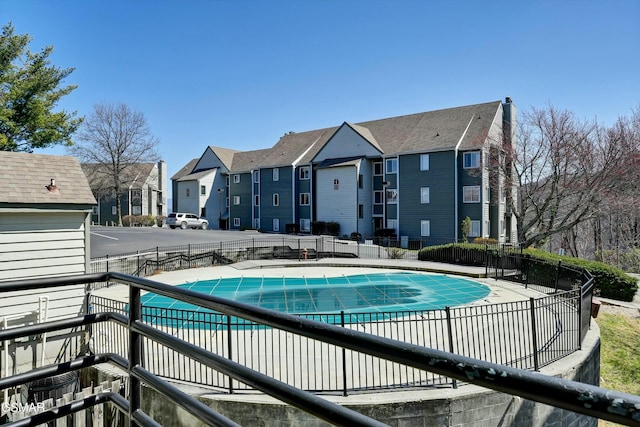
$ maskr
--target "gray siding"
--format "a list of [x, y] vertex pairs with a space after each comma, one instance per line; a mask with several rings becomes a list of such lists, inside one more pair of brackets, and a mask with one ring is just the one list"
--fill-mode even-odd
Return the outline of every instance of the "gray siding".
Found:
[[[260, 196], [261, 230], [269, 232], [273, 231], [273, 220], [277, 218], [279, 221], [279, 228], [278, 232], [285, 232], [285, 225], [295, 223], [295, 218], [293, 217], [294, 207], [298, 204], [297, 195], [293, 195], [292, 166], [279, 167], [279, 177], [278, 181], [273, 181], [273, 168], [263, 169], [260, 172], [261, 181], [260, 188], [261, 193]], [[273, 196], [276, 192], [279, 196], [279, 206], [273, 206]]]
[[319, 162], [328, 159], [343, 158], [355, 156], [369, 157], [370, 156], [380, 156], [381, 153], [360, 135], [348, 126], [343, 125], [332, 137], [314, 158], [314, 162]]
[[[248, 228], [252, 227], [252, 206], [253, 202], [252, 185], [252, 173], [232, 174], [229, 175], [229, 228], [232, 229]], [[234, 202], [234, 196], [240, 196], [240, 204], [235, 206]], [[240, 178], [240, 183], [234, 183], [234, 176], [239, 174]], [[234, 219], [239, 217], [240, 221], [240, 226], [234, 225]]]
[[[453, 151], [429, 153], [430, 159], [430, 166], [428, 171], [420, 171], [420, 154], [400, 156], [399, 163], [399, 169], [401, 173], [399, 182], [400, 204], [399, 236], [421, 237], [421, 220], [430, 220], [430, 238], [450, 241], [455, 238], [455, 198], [455, 175], [454, 170], [455, 160]], [[429, 187], [430, 199], [428, 204], [421, 203], [421, 187]]]

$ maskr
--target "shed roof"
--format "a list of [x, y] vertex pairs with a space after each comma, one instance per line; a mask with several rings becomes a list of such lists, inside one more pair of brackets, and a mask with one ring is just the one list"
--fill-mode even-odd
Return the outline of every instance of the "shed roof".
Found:
[[[95, 205], [96, 202], [79, 162], [75, 157], [47, 155], [27, 153], [0, 152], [0, 182], [2, 186], [0, 193], [0, 204], [23, 204], [27, 205], [52, 204]], [[55, 179], [55, 188], [51, 185]]]

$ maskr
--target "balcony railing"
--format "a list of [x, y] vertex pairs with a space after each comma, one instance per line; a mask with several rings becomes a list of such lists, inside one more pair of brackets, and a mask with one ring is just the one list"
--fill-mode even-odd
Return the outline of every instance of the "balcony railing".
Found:
[[269, 327], [411, 367], [590, 416], [628, 425], [640, 425], [640, 397], [621, 393], [586, 384], [548, 376], [361, 332], [215, 297], [137, 277], [116, 273], [102, 273], [90, 275], [8, 282], [0, 283], [0, 292], [27, 291], [76, 284], [115, 282], [129, 286], [129, 314], [111, 313], [87, 314], [72, 318], [0, 331], [0, 341], [78, 327], [87, 328], [102, 322], [114, 322], [126, 328], [125, 338], [129, 346], [127, 358], [112, 354], [91, 355], [0, 379], [0, 389], [106, 362], [120, 366], [128, 372], [129, 392], [125, 398], [114, 392], [103, 392], [11, 424], [15, 426], [38, 425], [108, 400], [129, 416], [130, 425], [156, 426], [160, 425], [142, 410], [141, 388], [146, 384], [209, 425], [237, 425], [230, 420], [153, 374], [145, 364], [143, 353], [144, 343], [153, 342], [169, 347], [235, 380], [336, 425], [363, 426], [384, 425], [378, 421], [282, 382], [160, 330], [144, 321], [140, 296], [141, 291], [148, 291], [209, 309], [226, 315], [244, 319]]

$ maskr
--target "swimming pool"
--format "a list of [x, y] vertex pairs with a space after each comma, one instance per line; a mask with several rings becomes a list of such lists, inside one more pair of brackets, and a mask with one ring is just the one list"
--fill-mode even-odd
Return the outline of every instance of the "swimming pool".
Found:
[[[486, 297], [490, 290], [487, 286], [471, 280], [453, 276], [408, 272], [386, 272], [381, 273], [346, 275], [327, 277], [239, 277], [197, 281], [176, 286], [199, 292], [245, 303], [264, 308], [292, 314], [322, 313], [326, 314], [343, 312], [352, 313], [389, 312], [435, 310], [464, 305]], [[207, 313], [211, 310], [151, 293], [142, 296], [142, 306], [171, 310], [184, 310]]]

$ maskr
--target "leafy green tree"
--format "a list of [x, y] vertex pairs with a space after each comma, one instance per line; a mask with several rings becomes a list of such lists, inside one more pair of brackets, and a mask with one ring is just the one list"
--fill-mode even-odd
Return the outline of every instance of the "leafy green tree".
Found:
[[53, 46], [47, 46], [37, 53], [33, 53], [27, 49], [32, 37], [28, 35], [16, 35], [14, 26], [10, 23], [3, 26], [0, 36], [0, 151], [18, 151], [31, 152], [37, 148], [42, 148], [57, 144], [72, 145], [71, 136], [82, 122], [82, 118], [75, 118], [76, 112], [53, 111], [60, 99], [74, 90], [76, 85], [61, 86], [63, 80], [73, 72], [73, 68], [62, 69], [51, 65], [49, 57], [53, 50]]

